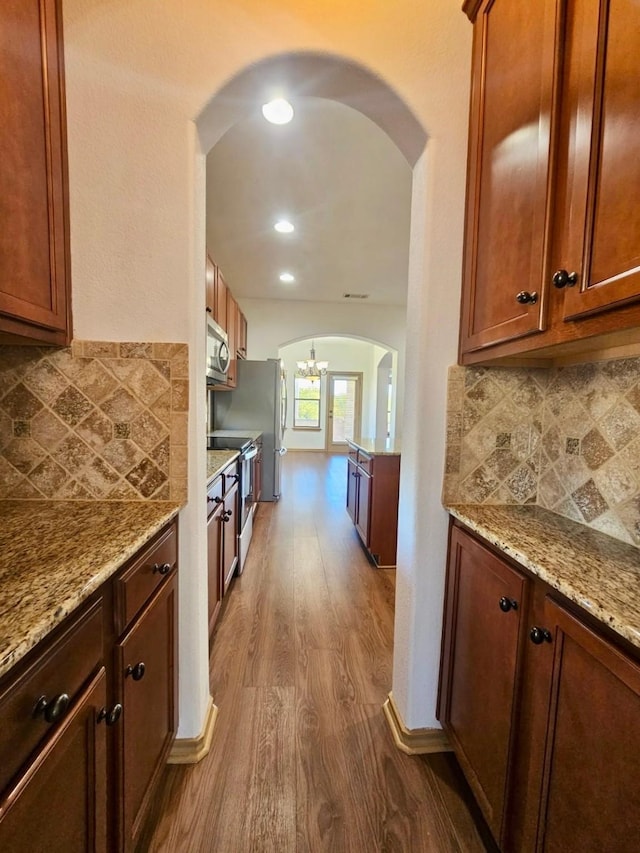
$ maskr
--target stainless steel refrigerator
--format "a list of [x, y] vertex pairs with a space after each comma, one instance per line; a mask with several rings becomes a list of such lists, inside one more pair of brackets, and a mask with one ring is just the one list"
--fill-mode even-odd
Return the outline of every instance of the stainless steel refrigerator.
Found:
[[279, 359], [269, 359], [265, 361], [237, 360], [237, 387], [229, 391], [215, 392], [212, 427], [217, 430], [258, 430], [262, 432], [263, 451], [262, 472], [262, 500], [277, 500], [281, 493], [281, 460], [286, 450], [283, 443], [287, 414], [286, 376]]

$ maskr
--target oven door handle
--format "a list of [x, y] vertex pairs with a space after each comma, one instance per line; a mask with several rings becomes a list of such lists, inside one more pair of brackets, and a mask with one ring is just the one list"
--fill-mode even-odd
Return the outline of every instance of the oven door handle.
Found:
[[255, 458], [258, 454], [258, 449], [255, 445], [242, 452], [241, 458], [244, 462]]

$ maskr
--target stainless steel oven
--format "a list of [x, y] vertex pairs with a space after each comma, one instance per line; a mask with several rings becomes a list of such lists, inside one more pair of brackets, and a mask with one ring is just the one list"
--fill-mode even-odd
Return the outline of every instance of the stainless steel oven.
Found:
[[254, 501], [254, 471], [255, 462], [258, 452], [258, 446], [255, 440], [241, 435], [231, 435], [223, 433], [219, 435], [214, 434], [208, 437], [208, 449], [225, 449], [238, 450], [240, 454], [239, 459], [239, 521], [237, 533], [239, 541], [238, 574], [242, 573], [252, 534], [252, 528]]

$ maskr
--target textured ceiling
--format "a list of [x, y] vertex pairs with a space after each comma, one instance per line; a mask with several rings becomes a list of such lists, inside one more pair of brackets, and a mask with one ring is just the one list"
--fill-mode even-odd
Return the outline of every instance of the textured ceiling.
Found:
[[[344, 292], [369, 293], [367, 303], [404, 305], [406, 301], [411, 185], [411, 171], [404, 157], [383, 131], [356, 110], [326, 99], [302, 98], [294, 101], [295, 115], [290, 125], [276, 126], [265, 121], [260, 112], [233, 126], [211, 151], [207, 159], [207, 245], [236, 297], [344, 302]], [[274, 221], [285, 216], [295, 223], [296, 231], [289, 236], [274, 232]], [[295, 284], [283, 284], [278, 280], [282, 270], [296, 275]]]

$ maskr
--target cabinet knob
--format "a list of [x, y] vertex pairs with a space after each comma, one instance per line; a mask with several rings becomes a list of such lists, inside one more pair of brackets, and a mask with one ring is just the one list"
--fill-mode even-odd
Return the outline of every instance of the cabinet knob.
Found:
[[518, 604], [516, 600], [502, 596], [499, 601], [499, 606], [502, 611], [506, 613], [513, 609], [513, 610], [517, 610]]
[[218, 504], [222, 503], [222, 499], [218, 496], [212, 497], [208, 496], [207, 499], [208, 502]]
[[231, 517], [232, 513], [230, 510], [227, 510], [222, 514], [221, 519], [224, 523], [227, 523], [230, 519], [230, 515]]
[[42, 714], [47, 723], [54, 723], [59, 721], [65, 714], [70, 704], [70, 698], [68, 694], [62, 693], [49, 700], [44, 695], [39, 698], [36, 703], [33, 714], [35, 716]]
[[548, 629], [535, 626], [531, 628], [529, 636], [532, 643], [539, 645], [545, 642], [552, 643], [552, 635]]
[[212, 313], [212, 309], [208, 306], [206, 308], [206, 312], [208, 313]]
[[577, 283], [578, 275], [575, 271], [570, 273], [567, 270], [561, 269], [553, 273], [552, 282], [556, 288], [561, 289], [567, 286], [572, 287]]
[[107, 726], [112, 726], [119, 720], [122, 714], [123, 708], [121, 704], [117, 703], [109, 710], [102, 708], [98, 714], [97, 720], [98, 724], [104, 720]]
[[162, 575], [167, 575], [171, 570], [171, 564], [169, 563], [160, 564], [156, 563], [153, 567], [152, 572], [154, 573], [158, 573]]
[[538, 292], [534, 292], [522, 291], [516, 294], [516, 301], [521, 304], [535, 304], [538, 300]]
[[126, 667], [125, 673], [125, 677], [131, 676], [134, 681], [140, 681], [144, 677], [145, 673], [145, 663], [141, 661], [136, 664], [132, 666], [130, 665]]

